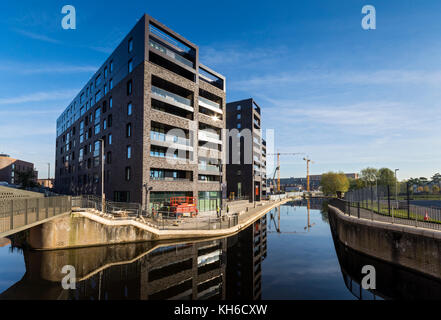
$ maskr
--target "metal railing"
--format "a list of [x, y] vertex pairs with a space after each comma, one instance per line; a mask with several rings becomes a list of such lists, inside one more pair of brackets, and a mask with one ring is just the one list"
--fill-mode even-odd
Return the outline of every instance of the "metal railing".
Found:
[[102, 209], [102, 202], [100, 197], [89, 195], [85, 195], [72, 198], [72, 208], [91, 209], [96, 210], [104, 214], [109, 215], [114, 219], [134, 220], [138, 219], [149, 226], [161, 230], [216, 230], [230, 228], [236, 226], [239, 222], [238, 214], [226, 214], [219, 218], [210, 217], [178, 218], [172, 211], [171, 207], [163, 206], [159, 209], [153, 208], [148, 213], [141, 208], [141, 204], [137, 203], [127, 203], [106, 201], [104, 211]]
[[28, 225], [35, 225], [35, 223], [69, 212], [71, 212], [71, 197], [67, 196], [61, 196], [59, 197], [48, 197], [30, 198], [10, 200], [4, 200], [0, 201], [0, 237], [11, 234], [16, 230], [20, 231]]
[[395, 224], [412, 226], [422, 228], [441, 230], [441, 208], [433, 208], [411, 205], [407, 204], [405, 201], [393, 202], [388, 199], [380, 199], [379, 196], [377, 200], [370, 198], [366, 199], [362, 198], [358, 198], [357, 201], [344, 199], [332, 199], [329, 204], [336, 207], [346, 215], [358, 218]]

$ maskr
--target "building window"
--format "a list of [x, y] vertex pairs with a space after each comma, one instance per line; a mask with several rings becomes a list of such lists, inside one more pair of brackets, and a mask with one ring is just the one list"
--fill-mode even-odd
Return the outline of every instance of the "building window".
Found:
[[241, 109], [241, 105], [238, 105], [237, 107], [237, 111], [240, 111]]
[[237, 126], [238, 129], [241, 129], [241, 123], [238, 123]]
[[128, 123], [126, 127], [126, 135], [127, 137], [131, 137], [131, 123]]
[[110, 79], [109, 84], [110, 90], [114, 89], [113, 88], [113, 79]]
[[108, 137], [108, 145], [111, 145], [112, 143], [112, 134], [109, 134]]
[[110, 73], [112, 73], [114, 68], [114, 64], [112, 60], [110, 63]]
[[132, 150], [131, 146], [127, 146], [127, 159], [131, 159], [131, 156]]
[[240, 120], [241, 118], [241, 114], [237, 114], [237, 120]]
[[107, 121], [105, 118], [103, 121], [103, 130], [106, 130], [107, 128]]
[[104, 73], [104, 78], [107, 78], [108, 72], [107, 66], [106, 68], [105, 66]]
[[129, 53], [133, 51], [133, 38], [131, 38], [128, 43], [128, 51]]
[[126, 181], [130, 181], [131, 177], [131, 169], [130, 167], [126, 167], [125, 172], [125, 179]]
[[128, 71], [130, 74], [133, 70], [133, 59], [130, 59], [128, 63]]
[[111, 96], [109, 99], [109, 108], [110, 110], [113, 106], [113, 100]]
[[112, 161], [111, 156], [112, 155], [110, 151], [108, 153], [107, 151], [106, 160], [107, 164], [111, 164]]
[[112, 119], [113, 121], [111, 113], [108, 117], [108, 126], [109, 128], [112, 127]]
[[127, 82], [127, 95], [131, 95], [132, 93], [132, 88], [133, 90], [132, 86], [133, 86], [132, 80], [131, 80]]
[[132, 115], [132, 103], [129, 103], [127, 107], [127, 114], [128, 116]]

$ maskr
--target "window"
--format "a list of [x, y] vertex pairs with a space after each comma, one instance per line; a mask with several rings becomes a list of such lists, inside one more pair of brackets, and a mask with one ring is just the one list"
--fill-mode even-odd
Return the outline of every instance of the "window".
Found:
[[103, 121], [103, 130], [106, 130], [107, 128], [107, 121], [105, 118]]
[[132, 88], [133, 90], [132, 86], [133, 86], [132, 80], [131, 80], [127, 82], [127, 95], [131, 95], [132, 93]]
[[127, 107], [127, 112], [128, 116], [132, 115], [132, 103], [129, 103]]
[[110, 73], [112, 73], [114, 68], [114, 64], [112, 60], [110, 63]]
[[108, 126], [109, 128], [112, 127], [112, 117], [111, 113], [108, 117]]
[[112, 160], [111, 159], [111, 155], [112, 155], [110, 151], [108, 153], [107, 151], [106, 160], [107, 164], [111, 164]]
[[237, 107], [237, 111], [240, 111], [241, 109], [241, 105], [238, 105]]
[[127, 146], [127, 159], [131, 159], [131, 155], [132, 151], [131, 146]]
[[241, 114], [237, 114], [237, 120], [240, 120], [241, 118]]
[[109, 108], [111, 109], [113, 106], [113, 100], [111, 96], [109, 99]]
[[241, 123], [238, 123], [237, 126], [238, 129], [241, 129]]
[[113, 88], [113, 79], [110, 79], [109, 84], [110, 90], [114, 89]]
[[131, 177], [131, 169], [130, 167], [126, 167], [125, 170], [125, 179], [126, 181], [130, 181]]
[[126, 130], [126, 137], [131, 137], [131, 123], [129, 123], [128, 125], [127, 123]]
[[133, 51], [133, 38], [131, 38], [128, 43], [128, 51], [129, 53]]
[[108, 144], [111, 145], [112, 143], [112, 134], [109, 134], [108, 137]]
[[104, 85], [104, 94], [105, 96], [108, 92], [107, 85]]
[[107, 66], [106, 68], [105, 66], [104, 73], [104, 78], [107, 78], [108, 72]]
[[133, 59], [130, 59], [128, 63], [128, 71], [130, 74], [133, 70]]
[[95, 86], [96, 88], [100, 85], [101, 81], [101, 75], [98, 75], [95, 81]]

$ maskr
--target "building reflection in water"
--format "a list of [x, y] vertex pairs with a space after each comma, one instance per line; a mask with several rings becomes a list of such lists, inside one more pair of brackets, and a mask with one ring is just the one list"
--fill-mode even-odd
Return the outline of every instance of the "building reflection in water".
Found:
[[[24, 252], [26, 267], [26, 274], [22, 279], [0, 295], [0, 299], [27, 299], [118, 300], [163, 300], [172, 299], [186, 300], [261, 299], [261, 264], [266, 255], [266, 216], [233, 237], [201, 242], [154, 246], [149, 243], [43, 252]], [[61, 280], [65, 275], [60, 272], [64, 265], [73, 265], [77, 271], [76, 290], [62, 290]]]

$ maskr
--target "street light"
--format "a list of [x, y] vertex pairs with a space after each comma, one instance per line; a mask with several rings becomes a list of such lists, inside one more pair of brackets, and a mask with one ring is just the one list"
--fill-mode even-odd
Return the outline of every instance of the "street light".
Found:
[[153, 188], [152, 187], [148, 187], [147, 183], [146, 183], [143, 185], [146, 190], [146, 204], [145, 206], [146, 216], [148, 216], [149, 212], [150, 194], [150, 192], [151, 192]]
[[396, 188], [395, 187], [396, 191], [396, 202], [397, 210], [399, 209], [398, 206], [398, 184], [397, 175], [397, 171], [399, 171], [399, 169], [395, 169], [395, 178], [396, 182], [395, 180]]

